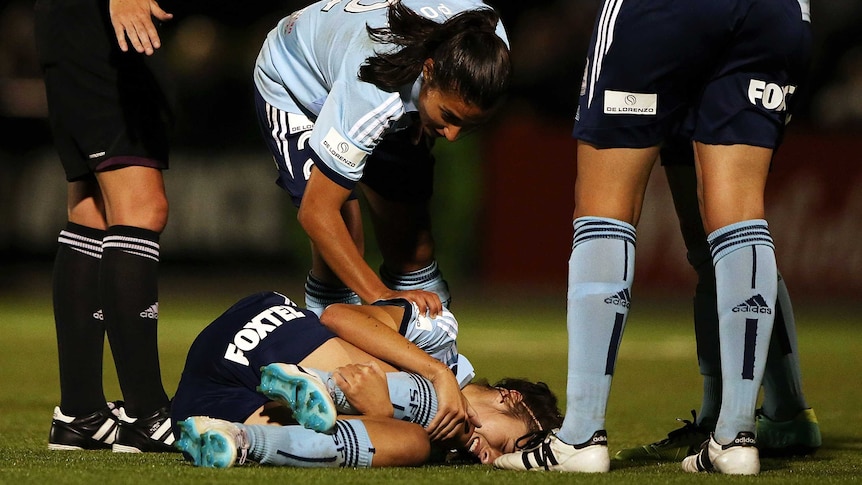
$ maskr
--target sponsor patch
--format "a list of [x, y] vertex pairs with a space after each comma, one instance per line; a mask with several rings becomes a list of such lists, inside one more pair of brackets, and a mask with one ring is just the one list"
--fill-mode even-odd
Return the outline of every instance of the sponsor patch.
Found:
[[646, 115], [651, 116], [657, 114], [658, 100], [657, 94], [653, 93], [636, 93], [606, 90], [604, 94], [604, 114]]
[[366, 155], [366, 153], [355, 146], [337, 132], [333, 127], [329, 131], [322, 141], [321, 144], [324, 150], [343, 164], [354, 169], [360, 164]]
[[294, 134], [298, 132], [312, 130], [315, 124], [304, 115], [300, 114], [291, 113], [287, 112], [287, 120], [290, 134]]

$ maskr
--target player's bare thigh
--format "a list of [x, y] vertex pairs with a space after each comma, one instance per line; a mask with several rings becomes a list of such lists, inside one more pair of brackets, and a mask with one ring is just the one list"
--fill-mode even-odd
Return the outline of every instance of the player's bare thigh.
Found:
[[651, 170], [659, 153], [659, 147], [639, 148], [600, 148], [582, 141], [578, 145], [577, 177], [575, 188], [575, 205], [574, 218], [588, 216], [612, 218], [636, 225], [640, 216], [644, 195]]
[[695, 156], [698, 179], [699, 198], [702, 204], [701, 211], [707, 233], [737, 222], [748, 220], [765, 218], [764, 193], [773, 151], [772, 149], [747, 145], [710, 145], [695, 141]]
[[139, 166], [128, 166], [119, 169], [100, 172], [95, 173], [104, 198], [108, 225], [125, 225], [147, 229], [161, 233], [167, 223], [168, 205], [161, 169]]

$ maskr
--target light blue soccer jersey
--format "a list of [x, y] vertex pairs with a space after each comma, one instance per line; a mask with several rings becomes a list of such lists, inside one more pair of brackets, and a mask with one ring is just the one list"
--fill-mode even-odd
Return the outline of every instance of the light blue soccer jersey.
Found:
[[468, 383], [474, 376], [474, 369], [468, 360], [457, 352], [458, 323], [453, 314], [445, 309], [436, 318], [430, 318], [420, 313], [418, 307], [415, 303], [411, 302], [409, 308], [405, 307], [405, 313], [399, 332], [407, 339], [434, 358], [444, 363], [452, 369], [462, 387]]
[[[321, 0], [282, 19], [268, 35], [257, 59], [254, 71], [254, 82], [263, 99], [270, 105], [288, 113], [305, 116], [314, 124], [309, 141], [311, 147], [329, 169], [348, 181], [356, 182], [361, 178], [366, 158], [385, 134], [408, 126], [410, 118], [404, 114], [417, 111], [416, 105], [421, 84], [421, 76], [413, 84], [404, 86], [397, 92], [387, 92], [358, 79], [358, 70], [367, 58], [398, 46], [375, 43], [368, 36], [367, 27], [384, 27], [387, 23], [387, 8], [390, 2], [383, 0]], [[478, 0], [403, 0], [403, 4], [412, 10], [435, 21], [442, 22], [460, 12], [490, 7]], [[496, 32], [509, 45], [503, 26], [499, 24]]]

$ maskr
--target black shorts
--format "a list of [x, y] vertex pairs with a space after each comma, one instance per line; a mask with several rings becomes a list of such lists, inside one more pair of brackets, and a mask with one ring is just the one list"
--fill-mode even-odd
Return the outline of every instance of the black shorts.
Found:
[[108, 12], [108, 2], [100, 0], [37, 0], [35, 7], [36, 42], [44, 75], [51, 125], [57, 150], [69, 181], [90, 177], [93, 172], [134, 165], [164, 169], [168, 167], [169, 129], [173, 120], [169, 90], [160, 52], [148, 57], [131, 49], [124, 54], [118, 46]]

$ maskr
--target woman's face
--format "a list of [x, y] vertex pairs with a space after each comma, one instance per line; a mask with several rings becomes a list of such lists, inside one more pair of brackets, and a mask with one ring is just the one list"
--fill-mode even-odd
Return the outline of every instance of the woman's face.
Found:
[[426, 136], [433, 138], [443, 137], [450, 141], [456, 140], [461, 133], [475, 127], [483, 122], [486, 114], [480, 108], [466, 103], [456, 94], [442, 90], [431, 81], [433, 75], [428, 61], [424, 72], [425, 79], [419, 95], [418, 105], [419, 115], [422, 126], [422, 130]]
[[468, 397], [470, 403], [476, 412], [482, 427], [471, 429], [462, 442], [464, 449], [474, 456], [483, 464], [491, 464], [500, 455], [516, 451], [515, 442], [530, 431], [527, 426], [522, 420], [512, 416], [510, 410], [512, 403], [511, 398], [507, 399], [505, 390], [501, 391], [492, 388], [488, 392], [484, 392], [475, 397]]

